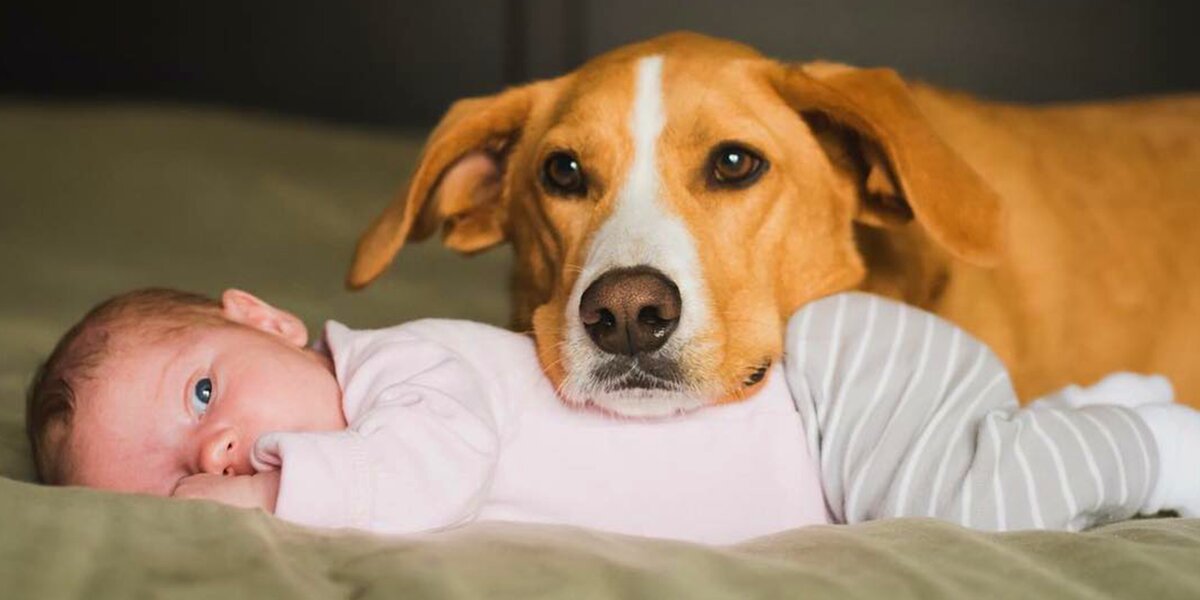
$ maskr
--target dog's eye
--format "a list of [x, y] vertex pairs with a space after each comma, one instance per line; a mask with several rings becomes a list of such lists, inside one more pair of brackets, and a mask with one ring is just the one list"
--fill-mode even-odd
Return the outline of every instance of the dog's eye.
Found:
[[766, 169], [767, 164], [765, 160], [754, 152], [742, 146], [735, 144], [722, 144], [712, 154], [709, 161], [709, 182], [714, 187], [718, 187], [739, 189], [750, 185], [756, 181]]
[[542, 176], [544, 186], [550, 194], [562, 196], [583, 196], [586, 192], [586, 183], [583, 171], [579, 161], [574, 155], [567, 152], [555, 152], [548, 157], [543, 165]]

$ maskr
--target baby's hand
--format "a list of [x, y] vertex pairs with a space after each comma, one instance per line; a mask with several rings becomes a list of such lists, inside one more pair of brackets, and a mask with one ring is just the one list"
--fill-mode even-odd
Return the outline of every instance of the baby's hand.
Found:
[[279, 487], [280, 471], [266, 471], [255, 474], [238, 476], [203, 473], [189, 476], [181, 479], [172, 493], [172, 497], [195, 499], [205, 499], [243, 508], [261, 508], [273, 514]]

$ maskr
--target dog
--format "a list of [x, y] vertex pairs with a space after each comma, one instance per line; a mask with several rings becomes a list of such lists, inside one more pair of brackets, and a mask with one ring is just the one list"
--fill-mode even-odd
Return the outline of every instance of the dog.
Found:
[[1200, 407], [1200, 98], [1194, 95], [1119, 102], [1032, 107], [990, 102], [904, 80], [890, 69], [861, 69], [834, 63], [780, 64], [739, 43], [679, 32], [611, 51], [570, 74], [455, 103], [433, 131], [408, 187], [362, 235], [346, 283], [356, 289], [379, 277], [405, 242], [421, 240], [441, 229], [443, 245], [468, 255], [510, 242], [516, 257], [512, 282], [513, 327], [533, 332], [542, 366], [567, 400], [634, 416], [664, 415], [745, 397], [755, 391], [779, 359], [787, 316], [813, 299], [854, 288], [887, 295], [937, 313], [983, 339], [1010, 367], [1020, 396], [1031, 398], [1072, 382], [1087, 383], [1115, 369], [1162, 373], [1171, 377], [1182, 400]]

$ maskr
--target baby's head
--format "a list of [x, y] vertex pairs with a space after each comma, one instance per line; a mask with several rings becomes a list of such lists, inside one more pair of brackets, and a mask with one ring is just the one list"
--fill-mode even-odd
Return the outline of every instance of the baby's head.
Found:
[[325, 431], [345, 428], [339, 389], [329, 357], [307, 348], [307, 330], [300, 319], [243, 291], [227, 290], [218, 301], [199, 295], [164, 289], [146, 289], [122, 294], [98, 305], [64, 335], [32, 380], [27, 397], [26, 426], [39, 478], [49, 484], [83, 486], [168, 496], [181, 478], [198, 473], [248, 474], [254, 472], [250, 459], [253, 444], [260, 434], [275, 431]]

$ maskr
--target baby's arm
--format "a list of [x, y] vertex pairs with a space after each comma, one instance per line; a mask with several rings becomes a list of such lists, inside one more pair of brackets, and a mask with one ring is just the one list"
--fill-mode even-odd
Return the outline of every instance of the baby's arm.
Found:
[[352, 527], [382, 532], [407, 533], [452, 526], [473, 518], [489, 485], [497, 454], [498, 430], [488, 389], [478, 373], [451, 351], [435, 343], [384, 331], [356, 334], [352, 358], [339, 361], [339, 366], [349, 365], [339, 373], [347, 405], [354, 405], [348, 430], [324, 433], [275, 433], [264, 435], [255, 446], [253, 461], [259, 471], [279, 468], [281, 473], [275, 513], [282, 518], [310, 525], [329, 527]]
[[[788, 325], [788, 381], [806, 422], [814, 456], [818, 456], [829, 509], [837, 521], [852, 522], [895, 516], [933, 516], [981, 528], [1006, 529], [1028, 528], [1077, 529], [1094, 523], [1154, 511], [1159, 469], [1159, 440], [1140, 409], [1118, 406], [1067, 407], [1044, 402], [1021, 410], [1005, 369], [988, 348], [957, 327], [926, 312], [883, 298], [854, 293], [818, 300], [798, 312]], [[1178, 496], [1160, 504], [1180, 504]], [[1188, 408], [1169, 406], [1196, 415]], [[1147, 395], [1159, 394], [1149, 386]]]

